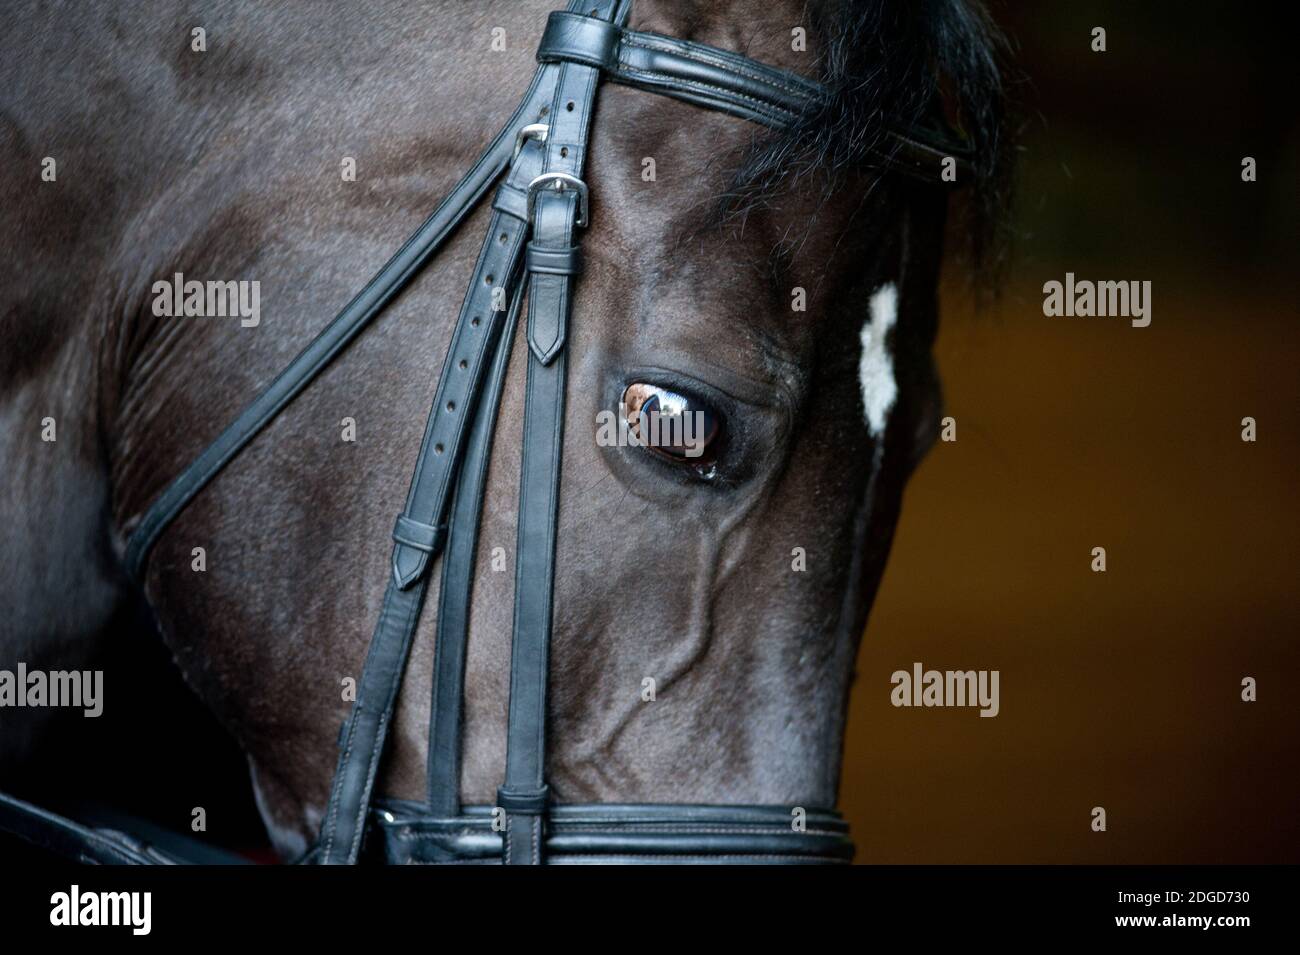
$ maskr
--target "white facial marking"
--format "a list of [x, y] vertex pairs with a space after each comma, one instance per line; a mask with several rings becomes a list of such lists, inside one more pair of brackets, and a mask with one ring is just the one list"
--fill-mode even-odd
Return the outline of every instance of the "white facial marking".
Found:
[[860, 337], [862, 350], [859, 365], [859, 377], [864, 410], [869, 433], [878, 438], [885, 430], [888, 415], [895, 403], [897, 395], [897, 384], [894, 376], [892, 358], [886, 344], [886, 336], [895, 323], [897, 316], [897, 287], [892, 283], [887, 283], [872, 294], [869, 303], [869, 317], [861, 329]]

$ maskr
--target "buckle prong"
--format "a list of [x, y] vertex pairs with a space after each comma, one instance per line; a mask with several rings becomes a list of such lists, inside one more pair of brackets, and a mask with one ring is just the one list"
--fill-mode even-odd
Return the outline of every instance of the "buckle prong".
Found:
[[541, 174], [531, 181], [528, 187], [526, 201], [526, 210], [529, 223], [533, 220], [536, 195], [542, 188], [551, 187], [561, 192], [571, 188], [578, 192], [578, 217], [576, 221], [577, 227], [584, 228], [588, 225], [588, 188], [584, 181], [568, 173], [555, 171]]

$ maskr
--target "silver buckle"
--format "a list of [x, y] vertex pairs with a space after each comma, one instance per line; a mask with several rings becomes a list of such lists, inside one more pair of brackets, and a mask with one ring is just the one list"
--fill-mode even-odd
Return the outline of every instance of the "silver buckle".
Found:
[[556, 190], [562, 192], [569, 188], [575, 189], [578, 193], [578, 217], [575, 224], [584, 229], [588, 223], [588, 189], [586, 184], [576, 176], [562, 172], [549, 172], [538, 176], [529, 183], [526, 199], [526, 213], [530, 225], [533, 219], [536, 194], [541, 189], [553, 184]]
[[535, 139], [543, 144], [546, 140], [549, 130], [548, 124], [527, 124], [517, 132], [514, 147], [512, 161], [517, 160], [527, 140]]

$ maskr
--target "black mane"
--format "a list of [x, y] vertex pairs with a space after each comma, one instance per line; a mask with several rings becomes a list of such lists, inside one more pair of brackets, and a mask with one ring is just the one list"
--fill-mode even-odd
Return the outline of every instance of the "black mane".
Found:
[[831, 93], [825, 104], [790, 129], [759, 140], [749, 152], [719, 204], [722, 222], [743, 222], [746, 214], [783, 187], [810, 180], [819, 184], [824, 200], [834, 194], [846, 173], [866, 167], [885, 147], [887, 129], [932, 128], [944, 115], [971, 148], [973, 181], [965, 183], [967, 220], [963, 226], [969, 266], [980, 284], [992, 286], [1003, 258], [1012, 156], [1008, 134], [1001, 61], [1008, 45], [978, 0], [810, 0], [807, 21], [814, 36], [822, 38], [816, 76]]

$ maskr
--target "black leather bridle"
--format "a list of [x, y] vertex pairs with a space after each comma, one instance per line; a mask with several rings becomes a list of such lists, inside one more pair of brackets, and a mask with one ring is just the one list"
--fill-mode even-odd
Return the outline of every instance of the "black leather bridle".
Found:
[[[371, 858], [393, 863], [494, 862], [517, 864], [588, 862], [847, 862], [854, 851], [844, 822], [836, 811], [793, 806], [554, 804], [544, 774], [547, 684], [566, 373], [565, 341], [576, 277], [583, 268], [578, 238], [588, 219], [588, 197], [583, 175], [595, 99], [601, 78], [655, 92], [773, 127], [786, 127], [815, 109], [826, 93], [818, 83], [720, 49], [625, 28], [632, 0], [574, 0], [567, 10], [551, 14], [537, 53], [539, 67], [516, 112], [446, 199], [334, 320], [157, 499], [129, 539], [125, 563], [139, 580], [152, 544], [195, 495], [346, 347], [432, 257], [495, 182], [491, 221], [448, 347], [405, 507], [395, 523], [391, 574], [352, 710], [340, 731], [338, 763], [317, 846], [301, 861], [346, 865]], [[477, 534], [495, 420], [526, 288], [528, 358], [518, 531], [506, 770], [494, 807], [460, 805], [461, 705]], [[423, 606], [432, 562], [443, 556], [435, 648], [426, 803], [375, 800], [373, 790], [407, 657]], [[146, 864], [187, 861], [181, 854], [116, 831], [90, 828], [0, 793], [0, 828], [82, 861]], [[938, 185], [941, 159], [968, 160], [962, 146], [933, 135], [898, 129], [877, 159], [882, 166]]]

